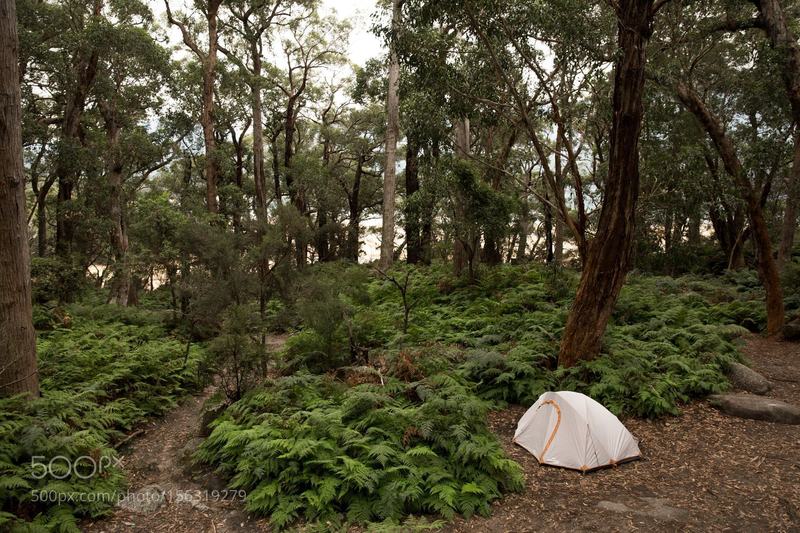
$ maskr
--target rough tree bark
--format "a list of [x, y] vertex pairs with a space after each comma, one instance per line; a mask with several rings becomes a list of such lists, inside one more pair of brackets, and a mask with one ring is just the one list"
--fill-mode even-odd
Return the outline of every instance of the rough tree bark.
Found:
[[109, 189], [109, 213], [112, 224], [110, 242], [114, 257], [113, 272], [109, 302], [122, 306], [127, 306], [131, 288], [131, 274], [128, 262], [128, 251], [129, 243], [127, 231], [127, 224], [124, 214], [123, 185], [123, 164], [121, 160], [119, 143], [120, 127], [113, 104], [104, 103], [101, 108], [105, 126], [108, 145], [108, 159], [106, 165], [107, 181]]
[[[761, 26], [768, 36], [771, 46], [779, 51], [785, 65], [780, 69], [790, 104], [795, 125], [800, 128], [800, 44], [788, 24], [784, 10], [779, 0], [751, 0], [759, 10]], [[795, 145], [793, 162], [788, 182], [789, 184], [780, 246], [778, 252], [778, 261], [780, 267], [790, 255], [794, 239], [798, 203], [800, 194], [800, 131], [795, 137]]]
[[346, 250], [345, 255], [347, 259], [358, 264], [359, 254], [360, 219], [361, 217], [360, 194], [361, 183], [363, 174], [363, 166], [365, 161], [365, 157], [362, 152], [359, 152], [356, 164], [353, 187], [351, 192], [347, 194], [348, 198], [349, 216], [347, 231], [346, 246]]
[[726, 171], [734, 180], [746, 205], [752, 234], [756, 247], [758, 272], [766, 292], [767, 324], [767, 335], [773, 335], [779, 332], [784, 322], [784, 311], [783, 296], [778, 267], [772, 253], [772, 246], [766, 221], [763, 212], [761, 198], [761, 191], [756, 191], [747, 176], [737, 154], [731, 139], [727, 136], [720, 122], [696, 92], [684, 82], [679, 82], [676, 87], [678, 97], [688, 110], [693, 113], [706, 131], [719, 153]]
[[401, 0], [392, 0], [393, 11], [392, 18], [392, 34], [390, 42], [387, 103], [387, 127], [385, 143], [386, 159], [384, 172], [381, 245], [380, 253], [379, 268], [384, 271], [388, 270], [393, 262], [395, 227], [396, 163], [396, 150], [399, 133], [399, 60], [395, 43], [397, 33], [400, 27], [401, 5]]
[[205, 149], [205, 159], [204, 174], [206, 182], [206, 202], [208, 211], [215, 214], [219, 212], [217, 184], [219, 171], [216, 149], [214, 108], [214, 90], [216, 79], [216, 68], [218, 56], [218, 12], [223, 0], [208, 0], [204, 14], [206, 19], [207, 29], [208, 47], [207, 51], [202, 51], [184, 23], [175, 19], [171, 11], [169, 1], [165, 0], [165, 6], [169, 23], [179, 28], [181, 32], [184, 44], [197, 56], [202, 68], [202, 92], [200, 121], [202, 126]]
[[653, 0], [620, 0], [616, 5], [618, 24], [618, 56], [615, 64], [612, 126], [610, 138], [609, 170], [605, 185], [604, 199], [596, 234], [588, 250], [575, 300], [569, 314], [559, 353], [559, 364], [568, 367], [582, 360], [595, 358], [600, 353], [602, 337], [631, 263], [634, 239], [635, 210], [639, 191], [639, 139], [643, 114], [643, 100], [647, 41], [652, 32], [652, 20], [655, 10]]
[[409, 136], [406, 154], [405, 183], [406, 193], [405, 224], [407, 264], [417, 264], [422, 259], [422, 243], [419, 202], [409, 203], [409, 199], [420, 190], [419, 173], [419, 145]]
[[16, 4], [14, 0], [0, 0], [0, 395], [11, 395], [21, 393], [37, 395], [39, 390], [36, 348], [32, 317], [30, 263], [25, 202], [25, 184], [22, 154], [21, 119], [17, 30], [16, 19]]

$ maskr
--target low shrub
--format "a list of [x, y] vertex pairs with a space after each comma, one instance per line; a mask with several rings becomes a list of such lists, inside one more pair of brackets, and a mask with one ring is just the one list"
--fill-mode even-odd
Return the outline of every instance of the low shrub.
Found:
[[505, 456], [498, 442], [484, 424], [488, 404], [475, 396], [468, 383], [451, 375], [440, 373], [409, 384], [388, 376], [383, 385], [366, 383], [349, 388], [327, 376], [300, 374], [275, 380], [236, 403], [216, 423], [213, 432], [197, 453], [200, 460], [216, 465], [232, 477], [230, 486], [248, 490], [247, 507], [250, 511], [269, 516], [274, 527], [283, 528], [301, 517], [310, 522], [342, 521], [363, 524], [374, 521], [398, 521], [408, 514], [435, 513], [449, 518], [455, 515], [489, 514], [490, 503], [506, 491], [522, 488], [521, 468]]
[[134, 310], [108, 308], [109, 313], [71, 305], [65, 311], [71, 318], [71, 328], [57, 327], [53, 330], [39, 333], [38, 350], [42, 397], [33, 399], [19, 397], [0, 399], [0, 530], [23, 531], [79, 531], [77, 523], [81, 516], [96, 517], [109, 511], [124, 485], [124, 478], [112, 459], [114, 445], [124, 433], [149, 416], [160, 414], [174, 406], [178, 398], [198, 385], [198, 366], [203, 351], [194, 345], [187, 351], [185, 343], [168, 335], [156, 317]]

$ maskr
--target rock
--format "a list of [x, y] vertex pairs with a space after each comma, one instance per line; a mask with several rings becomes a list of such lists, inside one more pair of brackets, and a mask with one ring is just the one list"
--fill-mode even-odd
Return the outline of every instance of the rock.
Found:
[[639, 498], [649, 504], [640, 514], [644, 514], [653, 518], [666, 521], [684, 521], [688, 519], [689, 515], [688, 511], [668, 505], [670, 503], [669, 500], [661, 498]]
[[223, 402], [216, 405], [210, 406], [204, 406], [200, 423], [199, 435], [202, 437], [206, 437], [210, 436], [211, 432], [210, 424], [223, 414], [223, 413], [228, 406]]
[[723, 394], [721, 395], [713, 395], [709, 397], [712, 404], [723, 412], [735, 417], [787, 424], [800, 424], [800, 408], [774, 399], [744, 394]]
[[735, 387], [745, 391], [760, 395], [764, 395], [772, 389], [772, 385], [770, 381], [757, 372], [742, 364], [734, 362], [730, 366], [728, 376]]
[[785, 324], [782, 329], [782, 334], [783, 338], [789, 341], [800, 341], [800, 319], [796, 319], [792, 321]]
[[686, 521], [690, 515], [686, 510], [670, 506], [668, 499], [649, 497], [639, 497], [638, 499], [645, 505], [632, 507], [620, 502], [606, 501], [600, 501], [597, 505], [598, 508], [619, 513], [631, 513], [636, 515], [648, 517], [664, 521]]
[[149, 485], [135, 492], [128, 493], [125, 497], [118, 502], [118, 507], [131, 511], [143, 514], [151, 514], [160, 508], [165, 503], [165, 491], [160, 487], [156, 485]]
[[195, 437], [189, 439], [184, 446], [178, 453], [178, 457], [179, 461], [185, 464], [193, 465], [193, 455], [195, 452], [204, 441], [206, 439], [199, 437]]

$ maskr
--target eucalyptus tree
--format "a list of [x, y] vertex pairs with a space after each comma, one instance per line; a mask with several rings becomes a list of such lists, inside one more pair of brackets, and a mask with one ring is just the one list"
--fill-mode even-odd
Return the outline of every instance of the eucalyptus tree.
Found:
[[383, 193], [382, 228], [380, 255], [379, 265], [381, 270], [386, 271], [393, 263], [395, 233], [396, 166], [396, 152], [399, 133], [399, 83], [400, 67], [397, 46], [397, 35], [401, 27], [401, 13], [402, 0], [392, 0], [391, 34], [389, 40], [388, 86], [386, 100], [387, 123], [384, 176]]
[[218, 195], [219, 163], [216, 152], [215, 123], [214, 109], [215, 103], [214, 89], [216, 84], [219, 42], [219, 12], [224, 0], [198, 0], [194, 2], [194, 9], [199, 11], [205, 23], [206, 43], [200, 42], [202, 26], [195, 16], [183, 14], [173, 14], [169, 0], [164, 0], [168, 22], [179, 29], [185, 46], [195, 55], [201, 66], [202, 78], [201, 105], [200, 123], [202, 128], [205, 147], [204, 175], [206, 182], [206, 203], [209, 213], [216, 214], [219, 210]]
[[634, 241], [636, 206], [639, 194], [639, 139], [644, 111], [643, 103], [644, 93], [647, 43], [652, 34], [655, 14], [670, 0], [647, 1], [635, 0], [622, 0], [612, 5], [617, 24], [617, 50], [614, 71], [614, 92], [612, 100], [613, 117], [610, 135], [608, 173], [604, 181], [604, 198], [596, 232], [589, 247], [575, 299], [568, 317], [559, 352], [559, 365], [570, 366], [581, 360], [590, 359], [599, 355], [603, 334], [631, 264]]
[[84, 116], [97, 74], [98, 62], [105, 46], [113, 37], [113, 27], [105, 15], [111, 9], [104, 0], [85, 2], [66, 0], [58, 3], [40, 2], [18, 2], [21, 39], [21, 76], [26, 113], [23, 119], [27, 124], [38, 124], [40, 134], [37, 141], [45, 152], [46, 171], [42, 182], [35, 184], [36, 203], [39, 214], [39, 253], [45, 255], [47, 235], [46, 214], [47, 197], [53, 185], [57, 186], [55, 249], [59, 256], [65, 259], [71, 256], [77, 219], [75, 193], [78, 181], [91, 154], [87, 149], [82, 127]]
[[114, 7], [115, 40], [105, 50], [99, 62], [95, 86], [97, 108], [105, 135], [105, 146], [101, 153], [105, 154], [105, 183], [98, 187], [106, 193], [107, 207], [101, 215], [109, 221], [110, 265], [113, 275], [109, 300], [125, 307], [131, 290], [131, 268], [128, 255], [129, 244], [128, 227], [128, 188], [132, 194], [138, 188], [132, 181], [144, 182], [151, 174], [169, 162], [171, 139], [157, 139], [158, 135], [148, 132], [148, 122], [155, 111], [161, 109], [164, 102], [160, 94], [169, 79], [169, 60], [167, 51], [155, 41], [152, 13], [145, 3], [127, 2]]
[[255, 188], [255, 210], [258, 217], [263, 219], [266, 215], [267, 197], [267, 189], [264, 162], [264, 153], [263, 94], [269, 79], [265, 75], [264, 61], [272, 37], [272, 29], [276, 26], [284, 26], [299, 18], [309, 15], [316, 2], [309, 0], [237, 0], [229, 2], [227, 12], [228, 16], [223, 19], [222, 25], [230, 30], [229, 35], [225, 37], [225, 44], [219, 46], [221, 52], [240, 69], [250, 92], [253, 160], [253, 177]]
[[800, 28], [797, 24], [796, 5], [795, 3], [794, 19], [779, 0], [751, 0], [758, 10], [759, 18], [759, 25], [765, 32], [771, 45], [780, 57], [780, 74], [791, 109], [792, 116], [795, 126], [793, 159], [787, 185], [786, 203], [780, 243], [778, 251], [778, 264], [784, 263], [791, 254], [800, 202], [800, 43], [798, 39]]
[[[347, 41], [346, 34], [349, 26], [330, 17], [322, 17], [315, 8], [277, 34], [282, 44], [276, 54], [281, 60], [276, 60], [277, 68], [273, 81], [283, 96], [283, 118], [275, 136], [274, 148], [277, 148], [277, 137], [283, 135], [282, 159], [272, 170], [278, 173], [274, 178], [277, 186], [281, 177], [285, 183], [291, 205], [310, 222], [306, 193], [302, 180], [297, 179], [297, 170], [294, 166], [294, 159], [297, 152], [300, 112], [305, 104], [319, 71], [341, 63], [344, 57], [343, 48]], [[308, 243], [299, 233], [296, 239], [296, 264], [301, 267], [308, 262], [307, 251]]]
[[779, 332], [784, 320], [784, 305], [778, 265], [774, 256], [769, 224], [765, 206], [785, 158], [792, 117], [784, 111], [788, 103], [781, 93], [778, 83], [783, 66], [775, 62], [765, 44], [747, 34], [736, 35], [729, 39], [718, 39], [714, 32], [708, 31], [707, 20], [717, 17], [716, 6], [698, 8], [682, 12], [670, 26], [684, 37], [679, 40], [667, 39], [670, 54], [664, 56], [666, 64], [659, 73], [661, 83], [671, 87], [677, 99], [694, 117], [705, 132], [744, 205], [756, 251], [756, 266], [766, 293], [767, 333], [772, 334]]
[[0, 334], [4, 340], [0, 344], [0, 396], [26, 393], [33, 397], [39, 393], [39, 385], [35, 337], [32, 320], [30, 266], [25, 203], [25, 177], [23, 164], [21, 124], [22, 119], [16, 9], [15, 0], [1, 0], [0, 5]]

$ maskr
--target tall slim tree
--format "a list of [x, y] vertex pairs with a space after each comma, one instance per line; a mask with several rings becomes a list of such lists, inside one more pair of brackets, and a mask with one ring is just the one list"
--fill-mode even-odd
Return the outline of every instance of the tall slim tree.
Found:
[[185, 45], [196, 55], [202, 70], [202, 86], [201, 115], [200, 120], [202, 128], [205, 147], [205, 166], [204, 171], [206, 183], [206, 203], [208, 211], [212, 213], [219, 213], [218, 194], [218, 185], [219, 165], [215, 135], [214, 100], [218, 54], [218, 42], [219, 38], [218, 23], [219, 10], [223, 0], [209, 0], [205, 2], [200, 2], [205, 17], [208, 43], [207, 50], [201, 49], [185, 20], [179, 20], [174, 17], [170, 7], [169, 0], [165, 0], [166, 11], [169, 23], [179, 28]]
[[32, 318], [30, 264], [25, 201], [25, 184], [22, 151], [20, 91], [19, 82], [19, 55], [15, 0], [0, 0], [0, 396], [21, 393], [38, 394], [39, 389], [35, 339]]
[[264, 146], [263, 103], [262, 94], [265, 85], [264, 72], [264, 40], [268, 38], [271, 27], [276, 24], [284, 24], [291, 14], [291, 9], [294, 2], [290, 0], [239, 0], [230, 3], [229, 8], [232, 18], [227, 25], [235, 31], [247, 51], [241, 51], [219, 45], [219, 49], [245, 74], [245, 81], [249, 87], [251, 95], [253, 162], [253, 177], [255, 189], [255, 211], [260, 220], [266, 216], [267, 191], [264, 167]]
[[[55, 170], [58, 192], [56, 208], [56, 239], [55, 248], [59, 256], [66, 257], [71, 254], [75, 230], [75, 214], [72, 206], [73, 194], [80, 171], [76, 156], [79, 147], [83, 146], [81, 124], [89, 96], [97, 75], [100, 49], [93, 43], [91, 37], [79, 40], [84, 44], [77, 47], [72, 54], [71, 69], [61, 124], [60, 147]], [[96, 27], [95, 23], [101, 16], [105, 0], [95, 0], [87, 5], [89, 13], [77, 8], [73, 23], [87, 33]]]
[[651, 34], [654, 14], [669, 0], [621, 0], [613, 3], [618, 23], [618, 53], [614, 71], [613, 117], [610, 141], [609, 167], [605, 185], [604, 198], [596, 234], [590, 245], [574, 302], [568, 317], [559, 353], [559, 364], [568, 367], [581, 360], [593, 358], [600, 354], [602, 338], [632, 261], [635, 213], [639, 192], [639, 139], [643, 115], [643, 98], [645, 81], [646, 45]]
[[399, 61], [396, 40], [400, 26], [401, 8], [401, 0], [392, 0], [392, 14], [391, 33], [389, 43], [389, 62], [387, 104], [387, 130], [385, 138], [385, 155], [386, 159], [384, 173], [381, 250], [379, 264], [382, 271], [391, 267], [393, 260], [395, 229], [396, 162], [396, 152], [399, 133]]
[[695, 91], [685, 81], [677, 84], [678, 97], [688, 110], [693, 113], [708, 134], [719, 153], [726, 171], [734, 180], [746, 205], [757, 253], [757, 269], [766, 292], [767, 334], [772, 335], [778, 333], [783, 325], [785, 312], [779, 270], [773, 255], [769, 231], [762, 206], [763, 191], [756, 189], [748, 178], [731, 139], [724, 130], [719, 120]]

